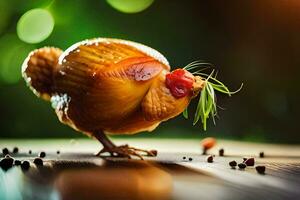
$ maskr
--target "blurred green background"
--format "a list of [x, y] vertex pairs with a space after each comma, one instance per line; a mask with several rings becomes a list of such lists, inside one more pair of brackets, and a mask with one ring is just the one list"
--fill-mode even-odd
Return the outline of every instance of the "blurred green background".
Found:
[[[49, 103], [37, 98], [26, 86], [24, 81], [21, 77], [21, 65], [24, 59], [30, 51], [36, 48], [46, 46], [55, 46], [65, 49], [77, 42], [85, 39], [99, 37], [110, 37], [131, 40], [148, 45], [156, 49], [166, 56], [173, 68], [181, 67], [194, 60], [203, 59], [215, 64], [219, 71], [219, 78], [231, 88], [236, 90], [243, 81], [244, 87], [240, 93], [229, 98], [223, 95], [218, 95], [218, 104], [226, 110], [219, 110], [219, 118], [215, 127], [211, 121], [208, 127], [208, 131], [204, 132], [200, 124], [193, 126], [192, 120], [186, 120], [181, 116], [164, 123], [152, 133], [139, 134], [133, 137], [195, 137], [214, 136], [221, 138], [266, 142], [300, 143], [299, 127], [299, 88], [300, 80], [299, 76], [300, 56], [300, 2], [296, 0], [266, 0], [240, 1], [236, 0], [222, 1], [136, 0], [58, 0], [54, 1], [46, 0], [0, 0], [0, 128], [0, 138], [37, 138], [60, 137], [85, 137], [59, 122]], [[35, 13], [28, 17], [30, 9], [41, 8], [46, 14]], [[190, 108], [195, 107], [195, 101]]]

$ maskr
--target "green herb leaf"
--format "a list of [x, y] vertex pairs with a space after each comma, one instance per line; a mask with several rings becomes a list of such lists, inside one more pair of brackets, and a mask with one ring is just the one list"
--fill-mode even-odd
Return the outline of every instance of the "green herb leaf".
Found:
[[[242, 83], [240, 87], [238, 90], [231, 92], [225, 84], [220, 81], [216, 78], [217, 74], [214, 70], [209, 74], [208, 74], [201, 72], [207, 69], [206, 65], [213, 66], [209, 63], [208, 63], [201, 61], [195, 61], [195, 62], [188, 64], [184, 69], [189, 71], [193, 74], [195, 75], [199, 75], [206, 78], [205, 83], [205, 85], [200, 94], [200, 95], [197, 106], [194, 116], [193, 125], [196, 125], [200, 119], [203, 125], [203, 129], [206, 130], [207, 128], [207, 120], [210, 116], [211, 117], [215, 125], [215, 117], [217, 116], [216, 91], [226, 94], [230, 96], [238, 92], [242, 89], [243, 85]], [[188, 116], [187, 107], [183, 112], [183, 115], [187, 120]], [[205, 68], [200, 69], [198, 68], [203, 67]], [[192, 71], [192, 70], [197, 70], [193, 72]]]
[[185, 119], [188, 119], [188, 108], [185, 108], [184, 112], [183, 110], [183, 115]]

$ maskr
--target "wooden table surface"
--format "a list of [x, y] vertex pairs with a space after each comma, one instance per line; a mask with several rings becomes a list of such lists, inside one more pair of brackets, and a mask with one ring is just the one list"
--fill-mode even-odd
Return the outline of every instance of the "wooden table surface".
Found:
[[[216, 155], [213, 163], [207, 163], [205, 155], [201, 155], [200, 141], [183, 139], [113, 139], [116, 144], [123, 144], [127, 143], [131, 146], [147, 149], [158, 149], [158, 157], [153, 158], [147, 157], [145, 161], [120, 159], [105, 159], [92, 155], [102, 147], [95, 141], [89, 139], [71, 140], [0, 140], [0, 148], [7, 147], [11, 149], [17, 145], [20, 153], [11, 155], [16, 159], [33, 161], [40, 151], [45, 151], [47, 155], [44, 159], [45, 165], [41, 168], [37, 167], [32, 163], [29, 171], [25, 172], [16, 167], [6, 171], [0, 170], [0, 199], [81, 199], [85, 198], [94, 199], [217, 199], [300, 199], [300, 145], [261, 144], [222, 140], [218, 140], [217, 146], [207, 153]], [[248, 167], [244, 170], [231, 169], [228, 164], [232, 159], [242, 163], [242, 157], [254, 157], [257, 165], [266, 165], [266, 173], [262, 175], [257, 173], [254, 167]], [[226, 154], [222, 157], [218, 156], [218, 148], [224, 148]], [[258, 156], [262, 150], [265, 154], [264, 159]], [[32, 150], [32, 155], [28, 154], [28, 150]], [[192, 157], [192, 161], [187, 160]], [[57, 154], [58, 149], [61, 153]]]

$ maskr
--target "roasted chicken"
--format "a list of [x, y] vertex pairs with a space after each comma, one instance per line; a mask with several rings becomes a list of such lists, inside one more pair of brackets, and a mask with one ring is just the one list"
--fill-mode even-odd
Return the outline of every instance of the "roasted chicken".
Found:
[[32, 90], [38, 97], [51, 102], [60, 121], [78, 131], [97, 139], [103, 144], [103, 148], [98, 155], [107, 152], [114, 156], [123, 156], [127, 157], [136, 156], [141, 157], [141, 153], [145, 153], [150, 156], [155, 156], [155, 151], [148, 151], [134, 148], [127, 145], [117, 146], [110, 141], [106, 135], [123, 134], [134, 134], [144, 131], [153, 131], [160, 123], [176, 116], [183, 112], [190, 102], [201, 90], [205, 84], [205, 80], [199, 76], [195, 76], [184, 69], [177, 69], [171, 72], [167, 59], [157, 51], [144, 45], [134, 42], [116, 39], [99, 38], [76, 43], [65, 51], [52, 47], [44, 47], [31, 52], [23, 63], [22, 70], [23, 77]]

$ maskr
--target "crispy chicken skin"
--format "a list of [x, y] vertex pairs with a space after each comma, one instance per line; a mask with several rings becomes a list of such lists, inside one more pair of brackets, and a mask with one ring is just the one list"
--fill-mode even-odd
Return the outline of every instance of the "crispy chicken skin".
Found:
[[157, 127], [161, 121], [165, 121], [180, 114], [187, 106], [194, 95], [202, 89], [204, 81], [187, 73], [193, 81], [193, 86], [190, 90], [184, 97], [178, 98], [173, 96], [166, 84], [166, 75], [170, 73], [170, 67], [167, 60], [159, 53], [153, 49], [137, 43], [123, 40], [99, 38], [78, 43], [70, 47], [64, 52], [57, 48], [50, 47], [46, 47], [33, 51], [24, 62], [23, 67], [23, 75], [28, 84], [36, 95], [46, 100], [50, 100], [55, 110], [60, 121], [79, 131], [90, 134], [96, 131], [101, 130], [108, 134], [132, 134], [144, 131], [151, 131]]

